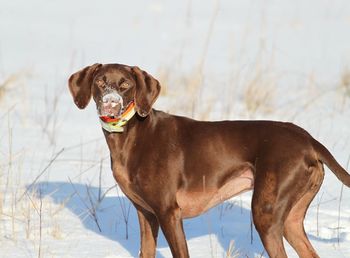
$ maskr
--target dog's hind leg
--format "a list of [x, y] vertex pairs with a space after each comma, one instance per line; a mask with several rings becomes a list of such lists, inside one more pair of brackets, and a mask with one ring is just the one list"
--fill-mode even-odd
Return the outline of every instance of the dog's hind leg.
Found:
[[271, 258], [287, 258], [287, 255], [284, 246], [283, 240], [284, 222], [292, 206], [294, 193], [295, 191], [294, 178], [293, 174], [297, 171], [279, 164], [276, 166], [274, 162], [270, 163], [260, 160], [256, 165], [255, 170], [255, 183], [252, 201], [252, 214], [255, 227], [259, 234], [266, 251]]
[[314, 249], [311, 244], [305, 232], [303, 223], [305, 216], [307, 210], [311, 202], [319, 190], [323, 179], [324, 173], [322, 167], [317, 168], [315, 167], [310, 177], [309, 184], [311, 185], [307, 185], [307, 190], [305, 194], [300, 198], [292, 208], [287, 217], [284, 224], [284, 236], [289, 243], [296, 251], [299, 257], [306, 258], [319, 257]]
[[269, 198], [265, 193], [255, 189], [253, 196], [252, 205], [252, 212], [254, 224], [260, 236], [262, 242], [270, 258], [287, 258], [283, 243], [283, 226], [284, 208], [282, 207], [278, 208], [274, 205], [276, 200], [272, 194]]

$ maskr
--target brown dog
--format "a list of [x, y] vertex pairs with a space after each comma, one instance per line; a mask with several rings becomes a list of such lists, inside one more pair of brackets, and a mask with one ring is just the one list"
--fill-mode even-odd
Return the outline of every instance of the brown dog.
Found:
[[157, 235], [160, 226], [167, 240], [174, 257], [189, 257], [187, 246], [181, 219], [200, 215], [212, 207], [244, 191], [253, 190], [252, 207], [253, 220], [265, 248], [270, 257], [287, 257], [283, 244], [283, 236], [291, 244], [300, 257], [318, 257], [305, 234], [303, 223], [306, 210], [321, 186], [324, 176], [324, 162], [346, 186], [350, 187], [350, 175], [340, 166], [327, 149], [304, 130], [290, 123], [266, 121], [238, 121], [204, 122], [171, 115], [151, 108], [160, 92], [159, 82], [150, 75], [136, 67], [117, 64], [94, 64], [72, 75], [69, 80], [69, 88], [75, 103], [81, 109], [86, 108], [92, 96], [99, 111], [104, 134], [110, 151], [113, 174], [121, 189], [136, 207], [139, 219], [141, 235], [140, 257], [155, 257]]

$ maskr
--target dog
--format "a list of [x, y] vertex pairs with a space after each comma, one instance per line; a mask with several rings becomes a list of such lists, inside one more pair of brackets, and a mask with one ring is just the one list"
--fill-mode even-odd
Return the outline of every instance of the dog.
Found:
[[77, 108], [84, 109], [92, 97], [96, 105], [103, 132], [110, 151], [111, 164], [113, 175], [119, 186], [136, 208], [140, 226], [141, 238], [140, 257], [155, 257], [158, 231], [160, 226], [169, 245], [173, 257], [190, 257], [183, 228], [183, 219], [197, 216], [228, 199], [245, 191], [253, 190], [251, 210], [255, 227], [267, 252], [270, 257], [287, 257], [283, 242], [283, 236], [301, 257], [319, 257], [305, 234], [303, 222], [307, 209], [318, 191], [324, 178], [324, 163], [342, 183], [350, 188], [350, 175], [339, 164], [328, 150], [305, 130], [291, 123], [271, 121], [230, 121], [208, 122], [173, 115], [153, 109], [153, 105], [159, 95], [161, 87], [159, 82], [151, 75], [137, 67], [119, 64], [93, 64], [71, 75], [69, 79], [69, 89]]

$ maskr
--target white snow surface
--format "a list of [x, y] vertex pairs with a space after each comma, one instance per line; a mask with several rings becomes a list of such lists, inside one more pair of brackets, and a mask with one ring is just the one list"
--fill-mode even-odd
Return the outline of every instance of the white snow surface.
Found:
[[[122, 63], [139, 66], [161, 80], [163, 92], [154, 107], [171, 113], [209, 120], [236, 119], [268, 119], [290, 121], [303, 127], [327, 147], [344, 167], [349, 169], [350, 145], [350, 2], [346, 0], [297, 0], [291, 1], [263, 0], [172, 1], [168, 0], [123, 1], [115, 0], [96, 1], [40, 0], [23, 1], [15, 0], [0, 2], [0, 257], [137, 257], [139, 248], [139, 231], [136, 211], [132, 206], [128, 215], [130, 203], [118, 188], [109, 191], [98, 205], [99, 188], [104, 193], [115, 184], [110, 169], [109, 155], [93, 103], [83, 111], [76, 109], [67, 87], [67, 80], [72, 73], [92, 63]], [[234, 241], [234, 252], [240, 257], [267, 257], [257, 232], [251, 228], [250, 192], [229, 200], [197, 218], [185, 220], [184, 225], [191, 257], [226, 257], [231, 241]], [[320, 257], [350, 257], [350, 190], [343, 186], [327, 168], [326, 175], [321, 189], [309, 208], [305, 222], [305, 229]], [[156, 257], [172, 257], [164, 236], [160, 234]], [[250, 107], [250, 97], [268, 95], [256, 109]], [[292, 248], [285, 242], [288, 257], [298, 257]], [[193, 86], [192, 78], [202, 74], [199, 85]], [[97, 224], [92, 215], [95, 210]], [[253, 90], [247, 95], [250, 86]]]

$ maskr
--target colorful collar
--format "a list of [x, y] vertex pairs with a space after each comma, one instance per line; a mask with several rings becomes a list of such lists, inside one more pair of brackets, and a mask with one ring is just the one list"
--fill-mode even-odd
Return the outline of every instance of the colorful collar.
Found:
[[106, 131], [111, 132], [123, 132], [124, 130], [123, 126], [134, 116], [136, 112], [135, 109], [135, 103], [132, 101], [133, 102], [129, 103], [126, 109], [119, 118], [111, 118], [107, 116], [100, 116], [100, 119], [101, 125]]

